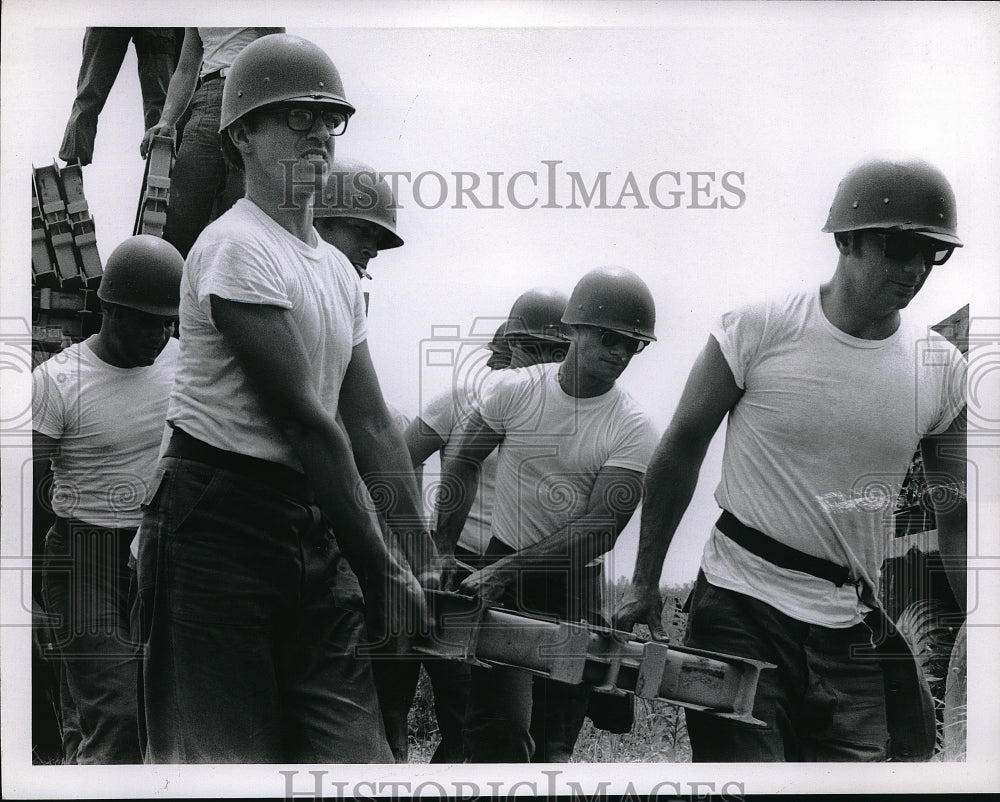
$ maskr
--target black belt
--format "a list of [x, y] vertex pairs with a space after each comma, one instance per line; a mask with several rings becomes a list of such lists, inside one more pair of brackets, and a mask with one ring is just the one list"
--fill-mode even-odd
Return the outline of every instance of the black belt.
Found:
[[851, 582], [849, 569], [820, 557], [809, 555], [782, 543], [759, 531], [744, 524], [724, 509], [715, 526], [724, 534], [743, 548], [767, 561], [784, 568], [809, 574], [829, 581], [840, 587]]
[[138, 527], [109, 527], [90, 524], [83, 521], [57, 516], [54, 521], [52, 528], [59, 534], [63, 536], [68, 536], [74, 532], [87, 531], [87, 532], [98, 531], [103, 531], [120, 535], [124, 535], [130, 543], [132, 536], [133, 538]]
[[175, 426], [164, 456], [181, 458], [198, 462], [236, 473], [248, 479], [259, 482], [292, 497], [309, 504], [313, 503], [313, 493], [302, 473], [284, 465], [267, 460], [217, 448], [188, 434]]
[[206, 74], [200, 78], [200, 84], [206, 83], [210, 81], [217, 80], [224, 78], [221, 67], [220, 69], [214, 71]]

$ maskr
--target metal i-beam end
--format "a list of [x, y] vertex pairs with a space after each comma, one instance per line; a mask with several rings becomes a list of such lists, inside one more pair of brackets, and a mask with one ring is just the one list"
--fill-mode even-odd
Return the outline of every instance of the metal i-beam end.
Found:
[[742, 722], [748, 724], [762, 727], [767, 726], [767, 722], [761, 720], [756, 718], [750, 713], [723, 712], [711, 707], [707, 707], [690, 703], [674, 701], [673, 704], [719, 717]]
[[429, 604], [434, 623], [434, 632], [427, 638], [413, 643], [413, 651], [446, 659], [461, 660], [476, 666], [485, 667], [485, 663], [476, 658], [477, 643], [485, 606], [481, 600], [456, 593], [441, 591], [429, 591], [424, 595]]
[[[677, 674], [677, 685], [685, 691], [685, 701], [679, 703], [690, 708], [704, 710], [718, 716], [762, 726], [766, 724], [752, 715], [760, 673], [762, 669], [775, 668], [774, 664], [759, 660], [688, 647], [677, 647], [675, 651], [685, 656], [685, 663]], [[712, 691], [706, 696], [703, 691], [708, 689]], [[665, 690], [665, 682], [661, 687], [661, 691]]]

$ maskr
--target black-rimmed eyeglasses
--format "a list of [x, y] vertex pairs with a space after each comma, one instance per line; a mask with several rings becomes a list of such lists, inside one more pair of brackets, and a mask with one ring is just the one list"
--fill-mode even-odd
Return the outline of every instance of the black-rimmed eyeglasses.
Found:
[[318, 116], [324, 125], [332, 136], [341, 136], [346, 130], [349, 117], [343, 111], [333, 108], [321, 108], [292, 105], [272, 108], [270, 112], [282, 116], [289, 129], [296, 132], [309, 132], [313, 127]]

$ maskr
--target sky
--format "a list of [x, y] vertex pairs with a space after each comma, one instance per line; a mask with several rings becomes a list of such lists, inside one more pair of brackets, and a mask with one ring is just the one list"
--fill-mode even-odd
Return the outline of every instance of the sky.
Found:
[[[482, 345], [518, 295], [532, 286], [551, 285], [569, 293], [582, 274], [602, 264], [624, 265], [645, 278], [657, 304], [656, 342], [635, 358], [620, 380], [662, 431], [669, 422], [689, 369], [720, 313], [763, 295], [814, 288], [832, 275], [837, 258], [831, 235], [821, 232], [838, 181], [855, 162], [874, 153], [914, 152], [941, 167], [955, 189], [963, 248], [933, 274], [905, 314], [932, 324], [971, 302], [975, 330], [995, 331], [1000, 311], [1000, 61], [1000, 6], [993, 3], [475, 3], [246, 3], [237, 17], [227, 3], [167, 4], [107, 2], [84, 15], [72, 3], [8, 0], [3, 7], [2, 247], [2, 316], [13, 325], [30, 310], [26, 192], [31, 167], [53, 162], [74, 95], [84, 26], [91, 24], [278, 24], [321, 45], [335, 61], [356, 111], [336, 154], [362, 159], [381, 171], [398, 173], [399, 233], [407, 243], [371, 263], [369, 341], [385, 397], [411, 416], [428, 397], [484, 368]], [[144, 166], [137, 152], [143, 129], [134, 53], [130, 51], [99, 124], [94, 162], [83, 173], [102, 258], [131, 233]], [[720, 471], [721, 435], [709, 450], [694, 499], [675, 537], [662, 578], [668, 585], [693, 581], [703, 543], [718, 512], [712, 496]], [[631, 575], [637, 538], [637, 517], [607, 563], [612, 575]], [[979, 468], [985, 502], [995, 504], [995, 450], [986, 449]], [[607, 202], [583, 199], [604, 175]], [[451, 366], [428, 354], [452, 352]], [[17, 457], [4, 470], [16, 480]]]

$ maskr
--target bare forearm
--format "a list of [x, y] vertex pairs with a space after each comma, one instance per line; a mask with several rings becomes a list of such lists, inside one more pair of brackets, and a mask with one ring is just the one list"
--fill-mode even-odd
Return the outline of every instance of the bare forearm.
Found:
[[390, 423], [380, 428], [371, 429], [365, 426], [359, 426], [352, 441], [355, 461], [359, 471], [388, 525], [396, 534], [407, 560], [415, 571], [420, 571], [434, 561], [435, 550], [424, 511], [419, 488], [402, 435]]
[[643, 476], [639, 471], [607, 465], [600, 471], [592, 488], [587, 508], [581, 515], [567, 522], [563, 527], [537, 542], [519, 550], [495, 563], [493, 569], [508, 574], [501, 580], [507, 582], [520, 570], [532, 568], [549, 568], [577, 572], [596, 558], [611, 550], [621, 532], [629, 522], [641, 497]]
[[408, 425], [404, 435], [404, 440], [410, 457], [411, 463], [415, 469], [423, 465], [430, 456], [443, 448], [445, 441], [438, 433], [421, 418], [417, 417]]
[[175, 75], [169, 86], [168, 92], [161, 113], [159, 123], [171, 126], [175, 126], [178, 120], [184, 113], [191, 101], [197, 82], [197, 74], [193, 72], [188, 75]]
[[697, 482], [698, 474], [704, 455], [704, 450], [693, 453], [666, 438], [658, 447], [646, 474], [643, 506], [640, 522], [640, 534], [633, 583], [644, 588], [657, 588], [666, 555], [677, 527], [692, 498]]
[[283, 428], [303, 466], [303, 470], [316, 495], [317, 504], [330, 522], [338, 538], [338, 543], [363, 586], [392, 567], [389, 552], [374, 511], [365, 501], [366, 494], [359, 491], [363, 484], [352, 456], [350, 442], [338, 424], [331, 421], [318, 421], [311, 425], [284, 424]]
[[498, 560], [494, 565], [498, 570], [517, 569], [554, 565], [559, 563], [581, 567], [614, 548], [620, 530], [612, 517], [606, 514], [583, 515], [558, 531], [538, 542]]
[[158, 124], [173, 126], [186, 110], [194, 93], [201, 67], [203, 55], [203, 45], [197, 28], [186, 28], [184, 41], [177, 65], [171, 77]]
[[443, 468], [437, 500], [437, 519], [435, 531], [436, 545], [440, 554], [453, 555], [476, 493], [479, 474], [479, 465], [468, 461], [446, 459]]

